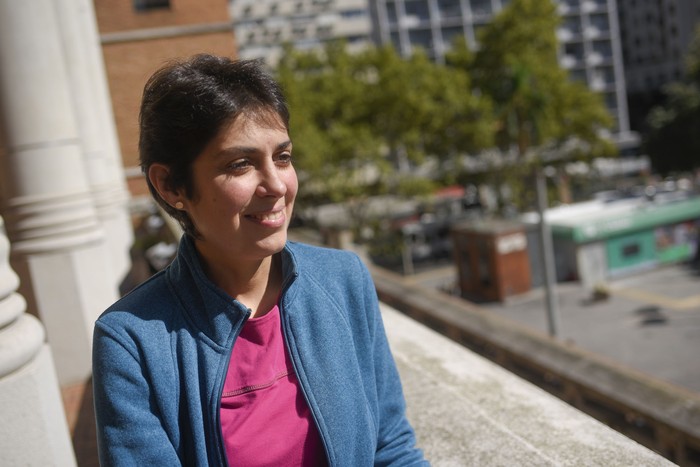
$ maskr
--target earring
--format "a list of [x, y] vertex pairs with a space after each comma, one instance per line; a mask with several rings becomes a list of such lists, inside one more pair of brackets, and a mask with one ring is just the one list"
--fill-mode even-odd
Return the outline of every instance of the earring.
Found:
[[182, 210], [184, 207], [184, 203], [180, 201], [177, 201], [175, 204], [175, 208], [179, 210]]

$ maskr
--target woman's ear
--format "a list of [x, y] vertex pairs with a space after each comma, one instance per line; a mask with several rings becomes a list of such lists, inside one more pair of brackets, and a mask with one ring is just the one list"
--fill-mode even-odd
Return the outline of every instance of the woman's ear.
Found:
[[182, 203], [180, 193], [171, 189], [169, 181], [169, 169], [166, 165], [158, 163], [154, 163], [149, 166], [147, 175], [150, 182], [164, 201], [175, 209], [182, 209]]

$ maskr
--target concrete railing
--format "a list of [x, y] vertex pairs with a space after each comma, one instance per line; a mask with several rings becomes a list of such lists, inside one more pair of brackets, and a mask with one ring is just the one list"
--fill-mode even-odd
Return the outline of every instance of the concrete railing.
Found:
[[38, 319], [27, 313], [25, 299], [17, 292], [19, 278], [8, 262], [10, 245], [5, 235], [3, 219], [0, 218], [0, 455], [0, 466], [14, 466], [57, 465], [69, 467], [77, 465], [71, 445], [68, 428], [63, 415], [58, 382], [52, 359], [50, 346], [45, 342], [45, 331]]
[[[683, 389], [616, 364], [599, 356], [540, 334], [511, 321], [478, 308], [465, 301], [438, 291], [403, 281], [401, 276], [379, 268], [372, 268], [373, 277], [381, 301], [415, 320], [494, 362], [506, 370], [522, 377], [560, 399], [678, 464], [686, 466], [700, 466], [700, 396]], [[491, 385], [465, 385], [464, 391], [479, 389], [473, 398], [492, 397], [488, 392], [497, 392], [506, 387], [499, 383]], [[426, 365], [425, 372], [431, 372], [430, 365]], [[413, 345], [418, 345], [419, 338], [415, 337]], [[529, 411], [524, 417], [531, 417], [533, 412]], [[589, 436], [580, 431], [577, 436]], [[524, 413], [516, 409], [512, 414]], [[456, 368], [456, 362], [449, 367]], [[542, 411], [550, 410], [543, 406]], [[563, 419], [562, 424], [570, 423]]]
[[383, 304], [382, 311], [391, 347], [401, 375], [407, 402], [408, 416], [416, 431], [419, 445], [434, 466], [586, 466], [660, 466], [673, 465], [669, 461], [521, 378]]

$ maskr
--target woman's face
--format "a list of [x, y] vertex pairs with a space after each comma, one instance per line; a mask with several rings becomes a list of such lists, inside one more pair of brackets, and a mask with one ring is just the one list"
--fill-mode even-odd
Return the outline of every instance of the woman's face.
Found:
[[192, 167], [194, 192], [192, 198], [184, 201], [186, 210], [200, 235], [196, 243], [199, 252], [210, 265], [230, 261], [260, 260], [280, 251], [284, 247], [298, 187], [297, 177], [291, 159], [292, 146], [288, 133], [278, 118], [251, 118], [241, 115], [218, 134], [195, 160]]

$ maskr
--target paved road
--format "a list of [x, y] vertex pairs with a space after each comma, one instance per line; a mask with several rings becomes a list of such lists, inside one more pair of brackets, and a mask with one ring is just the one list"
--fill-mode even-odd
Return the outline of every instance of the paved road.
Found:
[[[611, 295], [607, 300], [593, 301], [590, 294], [577, 283], [558, 284], [556, 288], [559, 326], [558, 333], [559, 338], [645, 373], [700, 393], [700, 274], [685, 265], [674, 265], [610, 281]], [[525, 294], [510, 298], [504, 303], [482, 303], [478, 306], [547, 333], [547, 318], [543, 289], [535, 289]], [[445, 267], [413, 276], [411, 280], [433, 287], [439, 287], [454, 282], [455, 272], [454, 267]]]

